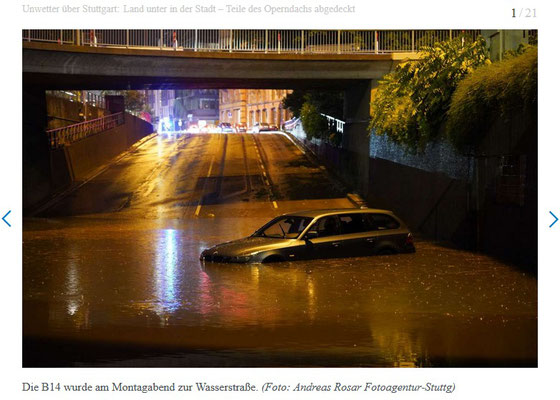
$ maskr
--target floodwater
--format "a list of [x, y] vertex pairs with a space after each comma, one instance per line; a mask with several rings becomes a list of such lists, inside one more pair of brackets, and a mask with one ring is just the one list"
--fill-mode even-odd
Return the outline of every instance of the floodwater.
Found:
[[[307, 196], [300, 189], [301, 198], [282, 196], [282, 186], [308, 175], [300, 168], [313, 168], [296, 162], [300, 177], [293, 171], [281, 178], [282, 166], [276, 161], [273, 168], [266, 165], [274, 153], [265, 144], [260, 151], [274, 188], [272, 194], [259, 187], [253, 173], [226, 175], [233, 168], [211, 168], [222, 177], [213, 180], [208, 168], [215, 158], [211, 153], [195, 168], [205, 179], [188, 179], [166, 167], [149, 175], [163, 184], [139, 181], [138, 186], [153, 189], [131, 191], [131, 168], [156, 154], [148, 148], [113, 167], [90, 183], [99, 189], [105, 179], [113, 185], [119, 181], [116, 167], [130, 174], [122, 182], [129, 197], [102, 195], [104, 199], [122, 199], [108, 202], [103, 211], [76, 212], [95, 191], [86, 185], [51, 211], [24, 221], [23, 266], [23, 358], [24, 366], [436, 366], [537, 366], [537, 279], [490, 257], [417, 240], [415, 254], [307, 261], [270, 264], [201, 264], [199, 252], [212, 245], [248, 235], [275, 215], [294, 209], [347, 206], [337, 193], [322, 198]], [[249, 148], [245, 142], [239, 152], [224, 156], [225, 165], [234, 154], [246, 153]], [[251, 169], [240, 159], [234, 162], [245, 172]], [[274, 207], [270, 195], [276, 196], [278, 209]], [[192, 189], [179, 186], [180, 181]], [[64, 210], [75, 210], [66, 216]]]

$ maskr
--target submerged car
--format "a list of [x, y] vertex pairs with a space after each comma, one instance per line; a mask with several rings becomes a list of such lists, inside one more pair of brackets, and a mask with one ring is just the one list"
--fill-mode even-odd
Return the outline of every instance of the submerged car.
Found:
[[403, 222], [390, 211], [375, 209], [334, 209], [330, 210], [314, 210], [285, 214], [275, 218], [266, 224], [249, 237], [220, 244], [205, 250], [200, 254], [200, 259], [205, 262], [238, 263], [261, 263], [324, 258], [353, 257], [381, 254], [408, 253], [415, 251], [412, 234]]

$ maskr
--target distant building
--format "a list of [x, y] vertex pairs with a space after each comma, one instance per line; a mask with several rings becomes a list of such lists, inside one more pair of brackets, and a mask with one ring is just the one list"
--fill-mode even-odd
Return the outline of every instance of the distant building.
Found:
[[229, 122], [233, 124], [244, 123], [250, 126], [257, 122], [265, 122], [280, 127], [287, 120], [291, 118], [291, 114], [282, 107], [282, 99], [292, 91], [288, 90], [262, 89], [228, 89], [224, 90], [220, 90], [220, 103], [219, 107], [220, 115], [220, 121], [225, 122]]
[[175, 94], [175, 90], [147, 90], [146, 93], [148, 103], [151, 110], [152, 120], [153, 125], [157, 128], [162, 120], [173, 120], [173, 105]]
[[216, 125], [219, 119], [218, 110], [218, 90], [210, 90], [202, 89], [200, 90], [158, 90], [146, 91], [149, 106], [151, 110], [152, 122], [157, 129], [161, 131], [163, 121], [167, 127], [163, 129], [176, 130], [186, 129], [188, 126], [201, 124], [208, 125]]
[[248, 89], [228, 89], [219, 91], [219, 100], [220, 122], [228, 122], [234, 124], [247, 124], [247, 95], [249, 91]]
[[219, 91], [215, 89], [197, 89], [195, 90], [176, 90], [175, 95], [173, 113], [175, 119], [180, 120], [182, 124], [186, 124], [187, 126], [204, 124], [207, 125], [217, 125], [219, 121]]

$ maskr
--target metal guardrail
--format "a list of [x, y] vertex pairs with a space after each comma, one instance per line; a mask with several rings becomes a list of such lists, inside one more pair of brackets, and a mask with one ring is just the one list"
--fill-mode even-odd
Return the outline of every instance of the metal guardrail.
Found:
[[90, 136], [118, 126], [124, 124], [124, 113], [120, 112], [103, 117], [67, 126], [46, 131], [51, 148], [54, 149], [65, 146]]
[[335, 127], [337, 132], [342, 133], [344, 132], [344, 129], [345, 121], [340, 120], [331, 116], [321, 113], [321, 116], [325, 117], [327, 119], [329, 126], [333, 126]]
[[237, 30], [233, 29], [223, 30], [192, 30], [178, 29], [126, 30], [84, 29], [86, 30], [23, 30], [23, 41], [50, 42], [83, 46], [136, 48], [184, 51], [206, 51], [313, 54], [340, 54], [367, 53], [371, 54], [405, 52], [415, 52], [425, 46], [433, 46], [435, 43], [459, 37], [474, 39], [481, 34], [481, 30]]

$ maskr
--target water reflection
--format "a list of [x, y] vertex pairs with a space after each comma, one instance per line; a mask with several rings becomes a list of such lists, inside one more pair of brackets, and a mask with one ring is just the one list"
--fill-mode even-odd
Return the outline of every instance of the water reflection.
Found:
[[69, 315], [74, 315], [79, 307], [80, 303], [76, 297], [80, 292], [80, 285], [78, 272], [75, 257], [69, 258], [66, 273], [66, 279], [65, 286], [67, 289], [67, 293], [68, 297], [67, 302], [67, 311]]
[[315, 285], [314, 280], [311, 274], [308, 274], [306, 278], [307, 280], [307, 287], [308, 305], [307, 309], [310, 320], [314, 320], [317, 312], [317, 300], [315, 290]]
[[163, 237], [158, 241], [156, 241], [156, 258], [153, 279], [154, 297], [153, 310], [161, 317], [168, 317], [161, 320], [167, 324], [167, 318], [180, 307], [180, 300], [178, 297], [178, 285], [181, 278], [180, 266], [181, 262], [181, 254], [178, 250], [177, 230], [173, 229], [167, 229], [163, 231]]
[[160, 225], [100, 224], [86, 229], [67, 229], [63, 241], [58, 230], [27, 233], [24, 281], [26, 334], [64, 335], [79, 340], [88, 337], [101, 343], [117, 339], [124, 342], [189, 349], [217, 348], [229, 352], [251, 350], [267, 359], [276, 352], [286, 365], [308, 358], [310, 365], [363, 365], [428, 366], [477, 364], [478, 360], [489, 360], [490, 365], [533, 365], [536, 358], [536, 280], [486, 257], [437, 247], [428, 243], [418, 243], [418, 254], [258, 265], [199, 264], [200, 249], [245, 233], [247, 221], [220, 224], [212, 221], [169, 222], [162, 230]]
[[372, 315], [370, 325], [372, 344], [384, 358], [395, 366], [403, 367], [416, 366], [420, 366], [427, 361], [422, 359], [422, 344], [415, 329], [406, 318], [400, 319], [392, 315], [383, 314], [379, 315]]
[[[63, 279], [62, 291], [65, 301], [65, 308], [67, 316], [73, 325], [77, 328], [87, 328], [89, 324], [89, 310], [84, 305], [84, 299], [81, 274], [80, 253], [79, 249], [75, 244], [71, 244], [68, 250], [69, 252]], [[56, 314], [57, 307], [53, 307], [51, 313]], [[58, 322], [54, 314], [51, 319]]]

